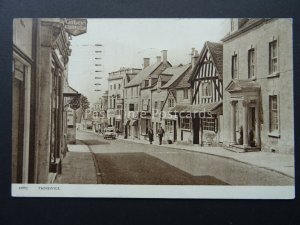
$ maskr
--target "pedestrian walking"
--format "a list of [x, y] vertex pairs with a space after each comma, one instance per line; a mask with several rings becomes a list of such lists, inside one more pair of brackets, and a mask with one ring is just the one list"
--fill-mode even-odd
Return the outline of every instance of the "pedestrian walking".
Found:
[[161, 125], [158, 131], [159, 143], [160, 146], [162, 143], [162, 139], [164, 135], [164, 132], [165, 134], [163, 127], [162, 129]]
[[154, 134], [152, 128], [150, 128], [148, 132], [148, 135], [150, 144], [152, 144], [152, 143], [154, 139], [153, 140]]

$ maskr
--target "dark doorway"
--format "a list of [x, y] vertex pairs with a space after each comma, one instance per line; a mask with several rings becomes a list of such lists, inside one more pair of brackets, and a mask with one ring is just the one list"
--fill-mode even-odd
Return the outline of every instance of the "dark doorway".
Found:
[[173, 124], [174, 131], [173, 129], [174, 133], [174, 142], [178, 141], [177, 140], [177, 131], [176, 122], [174, 119]]
[[193, 118], [192, 122], [193, 124], [193, 144], [199, 144], [199, 135], [200, 123], [200, 119], [198, 118]]

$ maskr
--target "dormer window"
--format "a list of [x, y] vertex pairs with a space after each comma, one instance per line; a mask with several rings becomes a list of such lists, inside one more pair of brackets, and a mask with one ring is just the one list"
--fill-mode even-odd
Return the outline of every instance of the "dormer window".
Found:
[[145, 87], [148, 87], [149, 85], [149, 80], [145, 80]]

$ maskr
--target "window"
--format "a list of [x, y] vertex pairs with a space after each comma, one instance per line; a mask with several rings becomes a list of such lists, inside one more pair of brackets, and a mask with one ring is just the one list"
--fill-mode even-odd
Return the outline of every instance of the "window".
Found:
[[145, 87], [148, 87], [149, 83], [149, 80], [145, 80]]
[[278, 71], [278, 49], [277, 42], [276, 40], [272, 42], [269, 45], [269, 72], [270, 74], [274, 73]]
[[171, 120], [165, 120], [165, 131], [168, 132], [172, 133], [173, 131], [173, 121]]
[[114, 89], [116, 89], [116, 84], [114, 84]]
[[237, 62], [237, 56], [236, 54], [232, 56], [232, 79], [237, 79], [238, 77], [238, 70], [237, 65], [238, 67]]
[[129, 104], [129, 111], [134, 111], [134, 104]]
[[110, 85], [110, 90], [112, 90], [112, 85]]
[[168, 107], [174, 107], [174, 99], [168, 99]]
[[216, 119], [214, 118], [204, 118], [203, 121], [203, 130], [214, 131], [216, 131]]
[[158, 102], [156, 100], [154, 104], [154, 109], [156, 110], [158, 107]]
[[184, 99], [188, 99], [188, 89], [184, 89], [183, 92], [183, 97]]
[[211, 84], [208, 82], [204, 83], [202, 85], [202, 97], [207, 98], [207, 97], [211, 97]]
[[248, 77], [249, 79], [255, 77], [255, 51], [254, 49], [250, 49], [248, 52]]
[[118, 89], [121, 89], [121, 84], [119, 84], [118, 87]]
[[272, 132], [278, 130], [278, 106], [277, 95], [273, 95], [275, 96], [269, 96], [269, 103], [270, 119], [270, 132]]
[[191, 126], [190, 123], [190, 119], [188, 118], [181, 118], [180, 124], [180, 128], [183, 129], [189, 129], [189, 131]]
[[133, 95], [133, 87], [131, 87], [131, 98]]

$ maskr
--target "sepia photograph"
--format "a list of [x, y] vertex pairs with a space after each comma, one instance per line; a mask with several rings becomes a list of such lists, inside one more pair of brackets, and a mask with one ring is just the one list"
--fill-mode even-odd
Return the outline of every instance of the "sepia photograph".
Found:
[[198, 198], [253, 199], [293, 199], [295, 195], [294, 124], [293, 18], [167, 18], [156, 19], [144, 18], [128, 19], [112, 18], [15, 18], [13, 22], [12, 77], [12, 197], [89, 197], [132, 198]]

